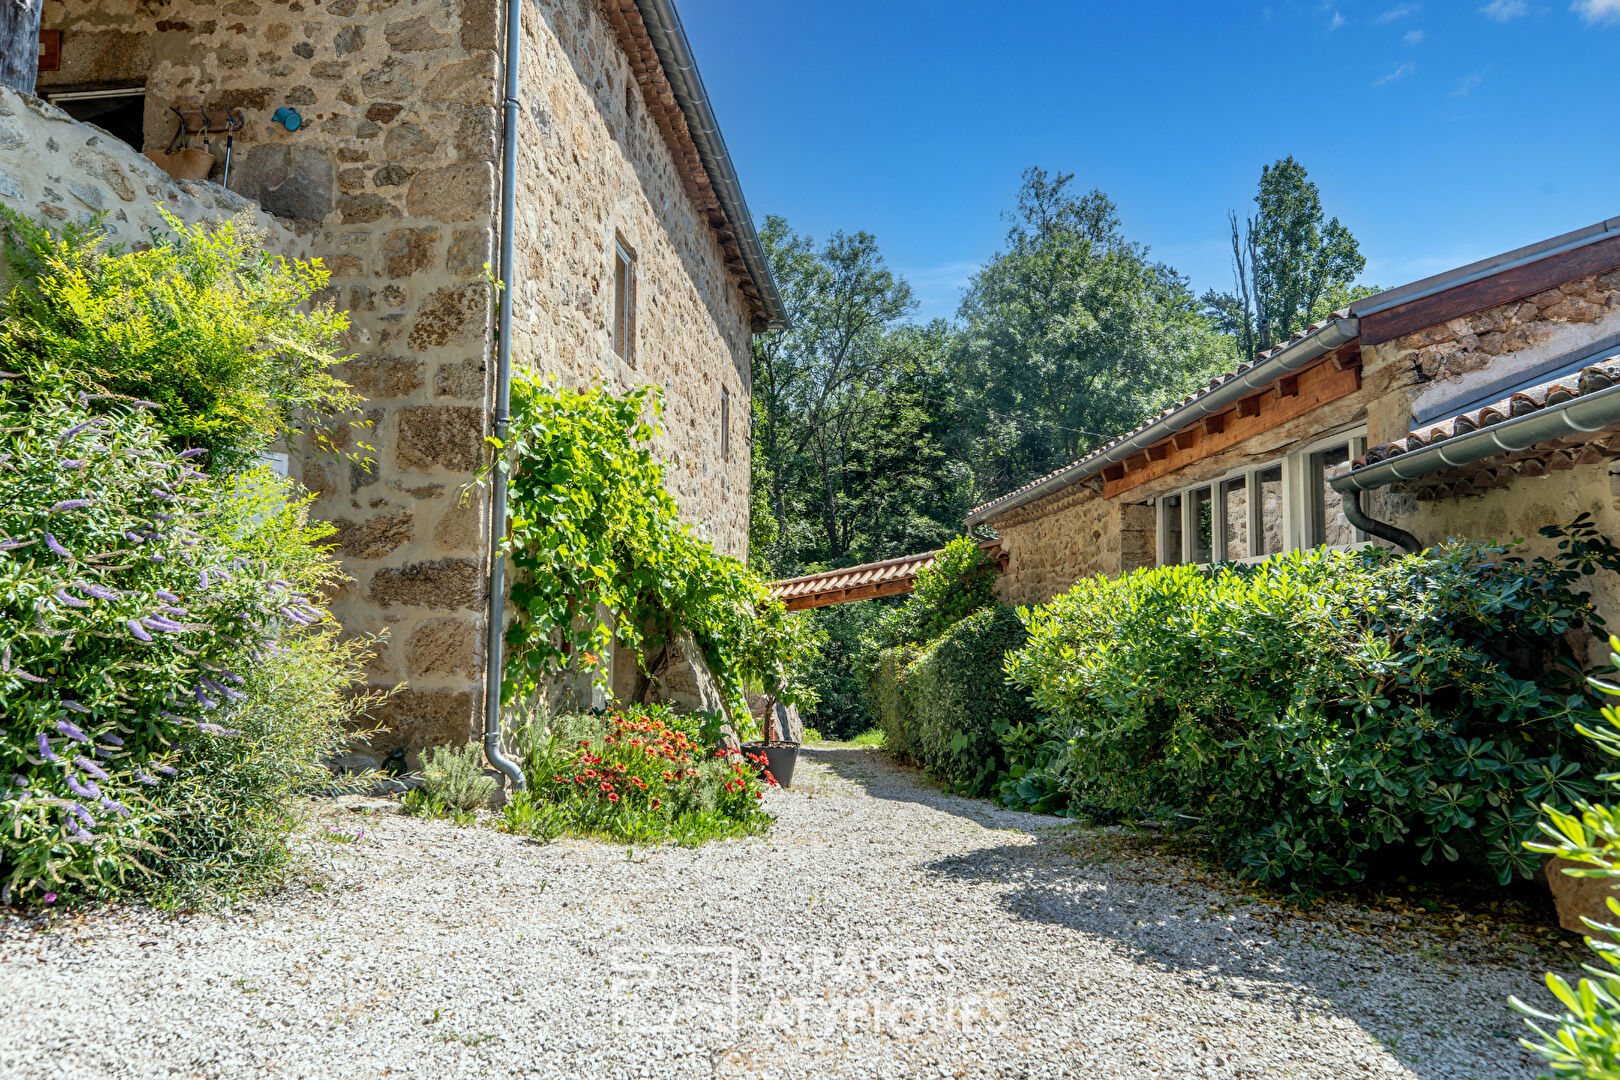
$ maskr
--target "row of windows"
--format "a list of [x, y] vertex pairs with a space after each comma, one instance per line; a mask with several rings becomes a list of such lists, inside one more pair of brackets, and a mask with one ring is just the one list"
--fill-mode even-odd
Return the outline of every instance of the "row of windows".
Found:
[[[635, 367], [636, 262], [633, 252], [620, 238], [614, 238], [613, 302], [609, 326], [611, 342], [614, 353], [629, 366]], [[731, 423], [729, 390], [722, 385], [720, 392], [720, 449], [722, 461], [731, 461]]]
[[1341, 498], [1328, 482], [1349, 469], [1350, 463], [1366, 449], [1363, 431], [1335, 435], [1273, 461], [1250, 466], [1157, 498], [1157, 564], [1253, 561], [1289, 550], [1322, 546], [1347, 547], [1365, 543], [1368, 537], [1350, 525], [1341, 514]]

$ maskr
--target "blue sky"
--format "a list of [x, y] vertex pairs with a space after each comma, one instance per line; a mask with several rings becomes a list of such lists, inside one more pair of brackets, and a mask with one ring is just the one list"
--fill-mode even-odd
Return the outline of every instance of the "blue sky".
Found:
[[683, 0], [680, 12], [756, 219], [775, 212], [818, 238], [836, 229], [873, 231], [890, 265], [911, 279], [924, 316], [952, 315], [966, 276], [1000, 247], [1022, 168], [1032, 165], [1074, 173], [1077, 186], [1101, 188], [1118, 203], [1126, 233], [1190, 277], [1196, 289], [1230, 286], [1225, 213], [1249, 209], [1261, 165], [1293, 153], [1321, 187], [1326, 208], [1351, 228], [1368, 260], [1364, 281], [1389, 287], [1620, 213], [1620, 0], [1520, 0], [1230, 3], [1223, 0], [984, 2], [860, 0]]

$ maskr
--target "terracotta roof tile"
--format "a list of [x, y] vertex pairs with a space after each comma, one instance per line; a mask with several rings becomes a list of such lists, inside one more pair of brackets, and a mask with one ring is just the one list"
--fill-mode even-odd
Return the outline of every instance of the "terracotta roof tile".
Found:
[[1371, 447], [1354, 462], [1353, 468], [1361, 468], [1423, 447], [1542, 410], [1620, 383], [1620, 354], [1588, 366], [1580, 371], [1512, 392], [1507, 398], [1408, 433], [1405, 438]]

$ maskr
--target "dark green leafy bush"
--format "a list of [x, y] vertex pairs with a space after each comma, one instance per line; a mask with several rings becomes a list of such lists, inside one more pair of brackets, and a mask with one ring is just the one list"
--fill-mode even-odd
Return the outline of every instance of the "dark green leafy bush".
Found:
[[867, 672], [865, 694], [869, 708], [880, 729], [884, 732], [884, 747], [891, 757], [904, 762], [917, 761], [916, 729], [908, 680], [920, 647], [913, 645], [898, 645], [881, 650]]
[[[1008, 672], [1052, 720], [1048, 731], [1067, 745], [1043, 770], [1025, 771], [1034, 788], [1061, 786], [1075, 803], [1104, 813], [1169, 816], [1200, 823], [1216, 846], [1246, 875], [1300, 889], [1358, 880], [1375, 852], [1392, 848], [1489, 865], [1505, 879], [1536, 867], [1521, 843], [1534, 834], [1538, 802], [1564, 808], [1595, 790], [1576, 725], [1596, 717], [1595, 704], [1568, 655], [1564, 635], [1597, 622], [1588, 598], [1571, 591], [1568, 564], [1521, 561], [1484, 544], [1452, 542], [1415, 557], [1381, 551], [1296, 553], [1248, 567], [1167, 567], [1084, 581], [1027, 617], [1032, 639], [1009, 659]], [[1546, 684], [1549, 669], [1569, 677]]]
[[28, 900], [49, 892], [109, 893], [142, 876], [159, 876], [179, 891], [226, 889], [285, 860], [286, 795], [324, 775], [320, 761], [340, 743], [364, 647], [338, 643], [335, 626], [314, 598], [337, 577], [332, 561], [315, 545], [331, 528], [311, 525], [286, 483], [261, 468], [215, 479], [194, 466], [197, 451], [175, 452], [142, 408], [90, 409], [0, 384], [0, 752], [0, 886]]
[[814, 725], [826, 739], [834, 741], [849, 739], [872, 728], [876, 721], [865, 700], [863, 673], [869, 665], [865, 643], [875, 622], [886, 609], [885, 600], [874, 600], [834, 605], [804, 612], [801, 616], [813, 624], [822, 639], [822, 645], [807, 668], [805, 681], [816, 689], [818, 701], [802, 713], [806, 723]]
[[1021, 690], [1008, 685], [1004, 673], [1005, 655], [1025, 645], [1029, 634], [1012, 608], [997, 604], [958, 621], [922, 650], [907, 674], [900, 691], [909, 697], [907, 711], [911, 754], [930, 774], [953, 790], [976, 796], [990, 792], [1005, 769], [1002, 742], [1012, 729], [1036, 719]]

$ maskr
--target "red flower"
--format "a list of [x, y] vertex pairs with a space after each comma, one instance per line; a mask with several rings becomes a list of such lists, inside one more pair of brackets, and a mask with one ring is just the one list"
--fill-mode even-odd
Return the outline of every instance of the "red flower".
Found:
[[600, 790], [610, 792], [613, 790], [613, 786], [608, 780], [603, 780], [600, 784]]
[[610, 793], [607, 797], [609, 802], [615, 802], [619, 801], [619, 795], [615, 793]]
[[650, 806], [652, 810], [657, 810], [661, 805], [661, 800], [655, 798], [651, 800]]

